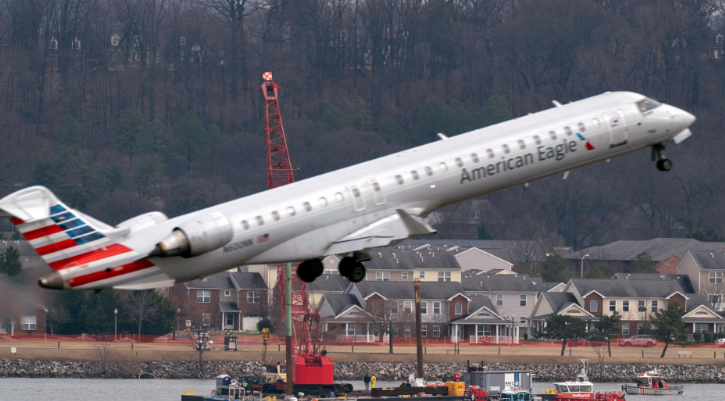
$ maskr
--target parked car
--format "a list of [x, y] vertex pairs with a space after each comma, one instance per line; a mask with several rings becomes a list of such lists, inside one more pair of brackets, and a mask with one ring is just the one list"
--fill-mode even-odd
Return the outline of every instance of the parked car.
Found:
[[715, 344], [720, 345], [725, 345], [725, 338], [719, 338], [714, 341]]
[[636, 335], [629, 338], [619, 339], [619, 346], [626, 347], [651, 347], [657, 344], [657, 340], [648, 335]]

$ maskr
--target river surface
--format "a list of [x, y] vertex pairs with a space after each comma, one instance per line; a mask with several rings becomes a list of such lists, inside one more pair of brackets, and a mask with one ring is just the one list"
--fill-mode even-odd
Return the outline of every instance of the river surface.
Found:
[[[37, 401], [69, 401], [73, 400], [108, 401], [180, 401], [181, 395], [188, 390], [193, 390], [195, 394], [209, 394], [215, 386], [215, 380], [180, 380], [158, 379], [145, 380], [133, 379], [53, 379], [3, 378], [0, 381], [0, 401], [16, 401], [20, 400]], [[718, 401], [725, 400], [725, 384], [685, 384], [685, 393], [681, 396], [664, 396], [652, 397], [633, 395], [626, 396], [627, 400], [650, 401], [687, 401], [691, 400], [704, 401]], [[610, 383], [595, 384], [595, 391], [619, 391], [622, 384]], [[534, 383], [533, 389], [535, 393], [543, 393], [544, 389], [554, 387], [549, 383]], [[378, 381], [378, 387], [398, 386], [399, 382], [388, 382]], [[351, 381], [355, 389], [364, 389], [363, 381]]]

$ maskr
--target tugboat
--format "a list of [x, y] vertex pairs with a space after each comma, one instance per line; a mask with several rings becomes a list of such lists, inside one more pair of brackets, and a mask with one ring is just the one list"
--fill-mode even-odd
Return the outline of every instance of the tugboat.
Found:
[[[583, 401], [590, 400], [613, 401], [624, 401], [624, 394], [621, 392], [598, 392], [595, 394], [593, 390], [593, 383], [588, 380], [587, 371], [587, 359], [581, 359], [582, 369], [575, 381], [567, 381], [554, 383], [555, 388], [551, 392], [547, 391], [548, 394], [553, 394], [554, 401]], [[551, 397], [545, 397], [547, 400]]]
[[656, 368], [653, 370], [644, 372], [635, 378], [635, 384], [631, 384], [623, 385], [622, 388], [627, 394], [648, 395], [681, 395], [684, 390], [684, 386], [670, 386], [657, 372]]

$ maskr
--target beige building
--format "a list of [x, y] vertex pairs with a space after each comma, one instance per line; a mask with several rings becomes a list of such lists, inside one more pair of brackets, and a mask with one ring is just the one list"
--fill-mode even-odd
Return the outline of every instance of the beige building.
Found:
[[688, 251], [680, 263], [677, 267], [677, 273], [688, 276], [695, 292], [707, 296], [713, 308], [719, 312], [725, 311], [725, 303], [723, 303], [723, 297], [725, 294], [725, 287], [723, 276], [725, 269], [725, 251]]

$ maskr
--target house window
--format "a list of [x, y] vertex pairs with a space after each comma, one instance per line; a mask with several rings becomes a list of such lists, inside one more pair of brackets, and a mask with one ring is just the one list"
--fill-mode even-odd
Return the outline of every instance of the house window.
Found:
[[491, 335], [491, 326], [489, 325], [476, 325], [476, 333], [477, 337], [490, 337]]
[[433, 302], [433, 314], [436, 315], [440, 315], [441, 311], [441, 303], [439, 302]]
[[420, 271], [419, 274], [419, 278], [424, 279], [425, 277], [425, 271]]
[[411, 170], [411, 175], [414, 180], [418, 180], [419, 178], [419, 173], [418, 175], [417, 171], [413, 170], [412, 172]]
[[23, 331], [32, 331], [36, 330], [37, 322], [37, 317], [32, 313], [28, 313], [24, 315], [23, 316], [21, 320], [22, 328]]
[[401, 277], [403, 280], [407, 280], [408, 278], [408, 272], [403, 272], [401, 273]]
[[654, 313], [658, 312], [658, 300], [653, 300], [651, 306], [651, 312]]
[[391, 301], [390, 304], [390, 310], [391, 314], [397, 314], [398, 312], [398, 302], [396, 301]]
[[637, 334], [639, 335], [644, 334], [644, 323], [640, 322], [641, 323], [637, 323]]
[[645, 300], [639, 300], [638, 303], [638, 312], [646, 312], [646, 304]]
[[407, 326], [404, 328], [404, 332], [403, 336], [408, 338], [411, 337], [411, 330], [409, 326]]
[[361, 324], [351, 323], [347, 323], [347, 335], [350, 336], [359, 336], [363, 335], [363, 325]]
[[441, 282], [450, 282], [451, 280], [451, 272], [438, 272], [438, 281]]
[[722, 284], [723, 282], [723, 272], [709, 272], [709, 283], [712, 284]]
[[421, 314], [423, 315], [427, 315], [427, 302], [423, 301], [421, 303]]
[[433, 337], [435, 338], [439, 338], [440, 336], [440, 325], [433, 325]]
[[598, 304], [597, 300], [591, 300], [590, 303], [590, 312], [597, 312], [598, 310]]
[[211, 314], [212, 313], [202, 313], [202, 325], [205, 326], [210, 326]]
[[695, 323], [695, 325], [694, 332], [698, 332], [700, 333], [707, 332], [708, 330], [708, 324], [706, 323]]
[[491, 149], [487, 149], [487, 151], [486, 151], [489, 158], [494, 158], [495, 156], [495, 152]]
[[234, 324], [234, 315], [232, 314], [226, 314], [226, 321], [225, 325], [228, 326], [233, 326]]
[[462, 304], [459, 302], [455, 304], [455, 314], [458, 315], [462, 315]]
[[427, 337], [427, 325], [422, 325], [422, 328], [421, 333], [422, 337]]
[[400, 175], [396, 175], [395, 177], [396, 181], [399, 185], [403, 185], [404, 183], [403, 177]]
[[479, 158], [477, 154], [476, 153], [472, 153], [471, 156], [472, 160], [474, 163], [478, 163], [479, 162]]
[[404, 312], [407, 313], [412, 313], [412, 301], [404, 301]]
[[722, 303], [723, 295], [721, 294], [709, 294], [708, 296], [709, 300], [712, 305], [717, 305]]
[[503, 294], [497, 294], [496, 297], [496, 306], [502, 306], [503, 304]]
[[455, 162], [458, 167], [463, 167], [463, 162], [461, 158], [457, 158], [456, 157]]
[[248, 291], [247, 294], [247, 303], [253, 304], [257, 304], [260, 303], [260, 295], [259, 291]]
[[525, 294], [521, 294], [520, 297], [520, 306], [527, 306], [527, 296]]
[[616, 300], [610, 300], [609, 303], [609, 311], [613, 312], [616, 311]]
[[623, 323], [622, 324], [622, 335], [625, 336], [629, 336], [629, 323], [627, 322]]
[[622, 310], [624, 311], [622, 312], [629, 312], [630, 308], [629, 309], [630, 303], [630, 301], [628, 300], [623, 300], [622, 302], [623, 306]]
[[280, 216], [278, 212], [277, 211], [273, 211], [271, 214], [273, 218], [274, 221], [278, 221], [280, 220]]
[[376, 281], [390, 281], [390, 273], [388, 272], [376, 272]]
[[197, 293], [197, 302], [200, 303], [210, 303], [210, 301], [211, 291], [207, 290], [198, 290]]
[[374, 314], [378, 314], [379, 312], [379, 303], [377, 302], [373, 302], [372, 305], [372, 313]]
[[231, 296], [231, 291], [229, 290], [225, 290], [224, 292], [224, 296], [227, 297]]
[[425, 173], [429, 176], [432, 176], [433, 174], [433, 170], [429, 167], [425, 167], [424, 169]]

